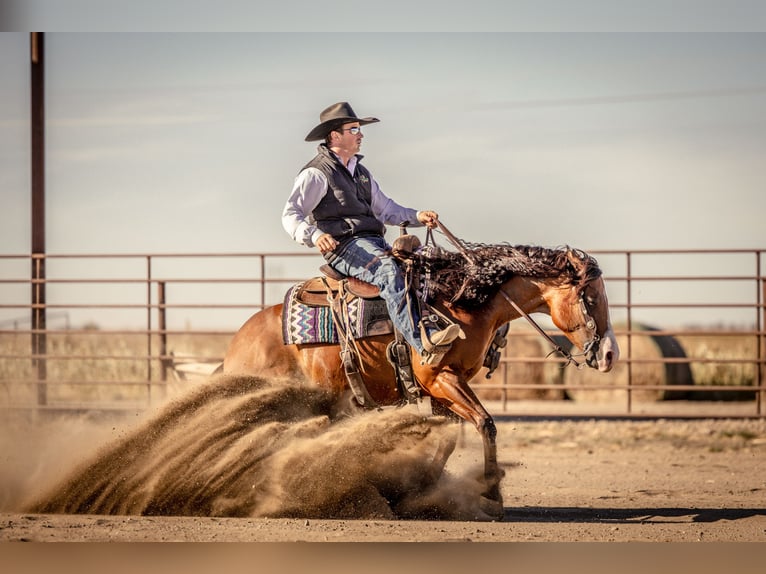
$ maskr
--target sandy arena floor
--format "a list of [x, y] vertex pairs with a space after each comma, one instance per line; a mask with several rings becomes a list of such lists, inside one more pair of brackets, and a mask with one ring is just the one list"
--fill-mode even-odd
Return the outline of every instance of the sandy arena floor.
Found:
[[[649, 542], [766, 542], [766, 420], [551, 421], [535, 422], [501, 421], [498, 425], [499, 460], [506, 472], [502, 485], [505, 513], [503, 522], [287, 518], [243, 518], [117, 515], [31, 514], [14, 510], [6, 480], [4, 511], [0, 516], [0, 541], [80, 541], [389, 542], [463, 541], [490, 542], [644, 541]], [[447, 472], [460, 473], [476, 466], [481, 448], [475, 431], [464, 426], [456, 449], [447, 464]], [[30, 444], [45, 438], [28, 435]]]

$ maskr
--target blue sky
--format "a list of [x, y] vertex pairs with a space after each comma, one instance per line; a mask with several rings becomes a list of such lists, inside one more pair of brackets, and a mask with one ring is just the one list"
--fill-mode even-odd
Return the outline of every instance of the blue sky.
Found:
[[[313, 155], [315, 145], [302, 141], [324, 106], [347, 99], [360, 115], [377, 115], [383, 121], [365, 129], [364, 160], [387, 193], [408, 206], [436, 209], [455, 234], [472, 241], [577, 245], [591, 249], [763, 247], [762, 213], [766, 212], [762, 162], [766, 148], [766, 34], [107, 34], [49, 33], [47, 38], [47, 245], [49, 252], [118, 251], [233, 251], [298, 249], [279, 226], [279, 213], [297, 169]], [[0, 72], [6, 80], [0, 90], [0, 167], [4, 208], [0, 221], [3, 253], [23, 253], [29, 250], [28, 35], [0, 34]]]
[[[764, 158], [766, 154], [766, 33], [61, 33], [46, 33], [47, 151], [47, 249], [49, 253], [223, 252], [302, 251], [281, 228], [279, 216], [297, 170], [313, 156], [315, 145], [302, 141], [326, 105], [347, 99], [359, 115], [376, 115], [382, 122], [365, 128], [364, 160], [387, 194], [409, 207], [436, 209], [452, 232], [469, 241], [571, 245], [585, 249], [764, 248]], [[0, 33], [0, 254], [29, 253], [29, 38], [27, 33]]]

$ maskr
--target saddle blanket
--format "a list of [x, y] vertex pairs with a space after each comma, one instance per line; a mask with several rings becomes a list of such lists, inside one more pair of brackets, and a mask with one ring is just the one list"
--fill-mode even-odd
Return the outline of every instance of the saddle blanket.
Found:
[[[290, 288], [285, 295], [282, 313], [283, 341], [286, 344], [339, 343], [338, 336], [330, 308], [326, 306], [307, 306], [296, 299], [303, 282]], [[363, 299], [355, 297], [348, 302], [347, 306], [349, 317], [350, 335], [355, 339], [393, 333], [393, 328], [384, 299]]]

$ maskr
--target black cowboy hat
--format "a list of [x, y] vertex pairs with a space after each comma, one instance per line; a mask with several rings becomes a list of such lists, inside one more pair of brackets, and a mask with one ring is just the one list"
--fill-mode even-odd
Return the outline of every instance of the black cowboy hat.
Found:
[[320, 124], [313, 128], [306, 137], [304, 141], [314, 141], [324, 139], [328, 133], [346, 123], [357, 122], [361, 125], [365, 125], [381, 121], [377, 118], [373, 117], [358, 118], [350, 105], [346, 102], [339, 102], [328, 107], [320, 113]]

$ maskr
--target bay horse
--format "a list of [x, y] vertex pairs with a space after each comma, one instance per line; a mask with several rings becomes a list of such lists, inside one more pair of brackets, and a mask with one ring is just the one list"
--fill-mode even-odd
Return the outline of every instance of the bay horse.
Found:
[[[427, 257], [411, 254], [413, 268], [429, 277], [427, 287], [435, 308], [460, 325], [466, 337], [457, 339], [438, 364], [423, 364], [412, 350], [412, 371], [421, 391], [432, 399], [435, 411], [450, 414], [473, 424], [483, 438], [485, 490], [483, 494], [501, 519], [503, 510], [499, 484], [503, 474], [497, 463], [495, 422], [467, 383], [480, 370], [497, 331], [510, 321], [531, 313], [546, 313], [578, 350], [588, 366], [603, 372], [609, 372], [619, 357], [619, 351], [611, 323], [604, 281], [596, 260], [583, 251], [566, 247], [551, 249], [534, 246], [488, 245], [462, 243], [467, 248], [458, 253], [439, 248]], [[262, 310], [250, 317], [233, 337], [224, 358], [222, 373], [297, 378], [330, 390], [339, 397], [348, 392], [349, 385], [339, 354], [339, 344], [289, 345], [282, 341], [282, 303]], [[394, 370], [387, 358], [386, 349], [395, 335], [379, 335], [356, 340], [368, 395], [381, 406], [402, 404], [403, 394], [398, 387]]]

